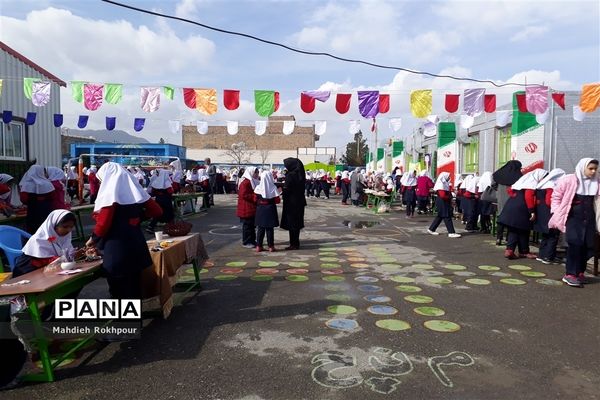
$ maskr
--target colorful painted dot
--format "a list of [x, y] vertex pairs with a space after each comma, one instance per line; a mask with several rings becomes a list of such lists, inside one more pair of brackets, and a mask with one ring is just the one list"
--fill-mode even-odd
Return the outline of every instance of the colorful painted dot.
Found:
[[403, 276], [396, 275], [391, 277], [390, 276], [390, 280], [398, 283], [411, 283], [415, 282], [415, 278], [414, 278]]
[[355, 263], [351, 264], [351, 267], [356, 268], [365, 268], [369, 267], [369, 264], [363, 263]]
[[273, 277], [269, 275], [253, 275], [251, 278], [252, 281], [269, 281], [273, 280]]
[[386, 303], [391, 301], [392, 300], [390, 297], [381, 295], [368, 295], [363, 297], [366, 300], [370, 302], [379, 303]]
[[474, 278], [471, 279], [466, 279], [466, 282], [475, 285], [488, 285], [492, 282], [486, 279]]
[[349, 257], [347, 260], [350, 262], [362, 262], [366, 261], [365, 258], [359, 257]]
[[334, 275], [329, 275], [331, 276], [326, 276], [322, 277], [323, 282], [324, 281], [333, 282], [340, 282], [345, 280], [345, 278], [344, 276]]
[[445, 311], [442, 309], [436, 307], [424, 306], [422, 307], [418, 307], [414, 309], [414, 312], [420, 315], [427, 316], [436, 317], [440, 316], [445, 315]]
[[514, 270], [523, 271], [531, 270], [532, 268], [528, 266], [522, 265], [511, 265], [507, 267]]
[[293, 261], [287, 263], [290, 267], [297, 268], [308, 267], [309, 265], [308, 263], [304, 262]]
[[[200, 274], [204, 274], [209, 272], [209, 270], [205, 268], [201, 268], [199, 271]], [[193, 271], [192, 269], [192, 273], [193, 275]], [[187, 273], [189, 273], [188, 271]]]
[[378, 292], [383, 290], [380, 286], [372, 285], [360, 285], [357, 287], [359, 291], [366, 292]]
[[355, 281], [363, 283], [371, 283], [378, 282], [379, 280], [378, 278], [370, 276], [358, 276], [354, 278]]
[[389, 263], [385, 263], [381, 265], [381, 268], [392, 271], [398, 270], [402, 268], [402, 266], [398, 264]]
[[237, 274], [243, 272], [243, 269], [241, 268], [224, 268], [220, 269], [220, 272], [224, 274]]
[[437, 276], [441, 276], [445, 275], [444, 272], [435, 270], [422, 270], [418, 273], [422, 276], [428, 277]]
[[426, 278], [427, 281], [434, 284], [448, 284], [452, 283], [452, 280], [442, 277], [430, 277]]
[[462, 265], [452, 264], [447, 264], [449, 265], [444, 265], [443, 268], [451, 270], [455, 270], [457, 271], [461, 270], [465, 270], [468, 268]]
[[321, 268], [340, 268], [341, 266], [340, 264], [332, 263], [323, 263], [322, 265], [321, 263]]
[[247, 262], [243, 261], [232, 261], [234, 262], [229, 262], [225, 265], [228, 267], [243, 267], [247, 265]]
[[352, 314], [357, 312], [357, 309], [354, 307], [346, 305], [333, 305], [327, 307], [327, 311], [334, 314], [341, 315], [345, 315]]
[[184, 274], [177, 278], [178, 282], [191, 282], [195, 281], [195, 277], [194, 275]]
[[237, 275], [216, 275], [214, 278], [214, 279], [222, 281], [226, 281], [233, 280], [237, 278]]
[[325, 325], [330, 328], [342, 331], [351, 331], [356, 330], [359, 326], [357, 321], [349, 319], [339, 318], [331, 319], [326, 321]]
[[339, 294], [335, 293], [337, 294], [331, 294], [326, 296], [325, 298], [328, 300], [340, 302], [347, 302], [351, 300], [351, 296], [343, 294]]
[[467, 277], [468, 276], [473, 276], [477, 275], [476, 273], [468, 271], [456, 271], [455, 270], [454, 275], [459, 276]]
[[301, 282], [308, 281], [309, 279], [307, 276], [303, 275], [290, 275], [285, 277], [286, 280], [294, 282]]
[[511, 285], [522, 285], [526, 284], [526, 281], [520, 280], [521, 279], [509, 278], [503, 278], [505, 279], [500, 279], [500, 282]]
[[260, 267], [275, 267], [279, 266], [279, 262], [271, 261], [262, 261], [258, 263], [259, 268]]
[[209, 261], [205, 261], [202, 265], [202, 266], [207, 268], [214, 267], [214, 262], [207, 260]]
[[411, 267], [415, 269], [424, 270], [429, 270], [434, 268], [432, 265], [428, 264], [413, 264]]
[[375, 325], [382, 329], [393, 331], [399, 331], [411, 329], [411, 325], [407, 322], [401, 320], [393, 319], [385, 319], [376, 321]]
[[300, 275], [308, 273], [309, 271], [308, 269], [298, 268], [290, 268], [292, 269], [287, 269], [286, 272], [293, 275]]
[[500, 277], [510, 277], [511, 275], [510, 273], [500, 272], [491, 272], [490, 275]]
[[329, 284], [331, 285], [328, 285], [324, 286], [324, 289], [328, 291], [343, 291], [347, 290], [347, 287], [339, 285]]
[[410, 302], [417, 303], [422, 303], [424, 304], [433, 302], [433, 298], [429, 297], [430, 296], [418, 295], [410, 295], [404, 297], [405, 300]]
[[334, 257], [338, 254], [334, 252], [323, 252], [318, 254], [320, 255], [318, 256], [323, 257]]
[[438, 332], [445, 332], [443, 333], [455, 332], [461, 329], [460, 325], [453, 322], [442, 320], [431, 320], [424, 322], [424, 326], [429, 329]]
[[344, 270], [340, 268], [336, 268], [334, 269], [326, 269], [321, 271], [322, 274], [327, 275], [339, 275], [344, 273]]
[[529, 277], [533, 277], [538, 278], [545, 277], [546, 275], [545, 273], [534, 271], [523, 271], [522, 270], [521, 275]]
[[274, 268], [261, 268], [256, 270], [256, 274], [265, 275], [274, 275], [278, 273], [278, 270]]
[[333, 252], [337, 250], [335, 247], [320, 247], [319, 251], [324, 251], [326, 252], [331, 251]]
[[422, 291], [422, 288], [418, 287], [419, 286], [401, 285], [399, 285], [394, 287], [394, 289], [401, 292], [414, 293]]
[[500, 270], [500, 267], [489, 265], [482, 265], [477, 267], [478, 269], [486, 271], [496, 271]]
[[333, 257], [322, 257], [320, 260], [323, 262], [339, 262], [340, 260], [340, 259]]
[[542, 279], [536, 279], [536, 283], [537, 282], [541, 284], [552, 286], [562, 286], [562, 282], [557, 280], [550, 279], [544, 278], [540, 278]]
[[397, 309], [393, 307], [384, 305], [374, 305], [367, 308], [367, 311], [372, 314], [379, 315], [393, 315], [399, 312], [398, 311]]

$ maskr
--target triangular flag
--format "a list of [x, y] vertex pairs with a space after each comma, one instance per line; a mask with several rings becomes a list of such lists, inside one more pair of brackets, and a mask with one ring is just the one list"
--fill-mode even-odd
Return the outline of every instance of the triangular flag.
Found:
[[184, 102], [188, 108], [195, 109], [196, 107], [196, 93], [194, 89], [192, 88], [183, 88], [183, 92]]
[[31, 98], [33, 104], [38, 107], [45, 106], [50, 101], [51, 83], [49, 82], [38, 81], [33, 83], [32, 87], [32, 91]]
[[31, 125], [35, 124], [36, 118], [36, 112], [27, 112], [26, 119], [26, 125]]
[[542, 114], [537, 114], [536, 117], [536, 122], [539, 124], [545, 124], [545, 123], [547, 120], [550, 112], [550, 108], [547, 108], [545, 112]]
[[351, 120], [349, 126], [349, 133], [352, 134], [356, 134], [361, 131], [360, 121], [358, 120]]
[[88, 122], [89, 116], [85, 115], [80, 115], [78, 119], [78, 125], [77, 123], [78, 128], [83, 129], [86, 127]]
[[0, 97], [2, 93], [3, 81], [4, 80], [0, 79]]
[[453, 113], [457, 111], [459, 106], [460, 95], [458, 94], [446, 94], [445, 99], [445, 110], [449, 113]]
[[63, 119], [63, 114], [54, 114], [53, 118], [54, 120], [54, 126], [57, 127], [57, 128], [62, 126], [64, 118]]
[[321, 136], [326, 133], [327, 121], [315, 121], [315, 133], [316, 135]]
[[224, 107], [228, 110], [235, 110], [239, 108], [240, 95], [240, 91], [238, 90], [224, 90], [223, 93], [223, 99]]
[[79, 103], [83, 103], [83, 89], [85, 82], [81, 81], [71, 81], [71, 86], [72, 96], [73, 100]]
[[564, 93], [554, 92], [556, 93], [552, 93], [552, 98], [555, 103], [564, 110], [565, 110], [565, 95]]
[[217, 100], [217, 96], [216, 89], [196, 89], [196, 109], [201, 113], [207, 115], [212, 115], [216, 113], [218, 107]]
[[286, 120], [283, 122], [283, 126], [282, 131], [284, 135], [289, 135], [293, 133], [295, 126], [295, 121], [293, 120]]
[[85, 108], [91, 111], [95, 111], [102, 105], [103, 97], [103, 90], [104, 86], [101, 84], [96, 84], [86, 83], [84, 86], [84, 104]]
[[315, 98], [311, 97], [303, 92], [302, 94], [301, 92], [300, 102], [300, 106], [303, 112], [307, 113], [311, 113], [314, 111], [315, 107]]
[[460, 117], [460, 124], [463, 129], [467, 129], [471, 128], [474, 124], [474, 117], [469, 115], [463, 114]]
[[481, 88], [475, 89], [466, 89], [464, 92], [464, 111], [466, 115], [474, 117], [478, 116], [483, 113], [484, 109], [484, 101], [485, 89]]
[[230, 135], [236, 135], [238, 132], [239, 126], [239, 122], [237, 121], [228, 121], [226, 122], [227, 126], [227, 133]]
[[410, 100], [411, 106], [411, 112], [415, 117], [420, 118], [424, 118], [431, 113], [432, 107], [432, 90], [415, 90], [411, 92]]
[[397, 132], [401, 129], [402, 123], [402, 122], [401, 118], [393, 118], [389, 120], [389, 126], [392, 131]]
[[321, 102], [325, 102], [329, 99], [331, 92], [329, 91], [304, 91], [302, 93], [312, 98]]
[[169, 120], [168, 123], [170, 132], [173, 134], [175, 134], [179, 133], [180, 129], [181, 123], [179, 120]]
[[390, 95], [388, 94], [380, 94], [379, 97], [379, 113], [383, 114], [388, 112], [390, 108]]
[[573, 106], [573, 119], [576, 121], [581, 122], [585, 119], [586, 113], [581, 110], [580, 106]]
[[256, 121], [255, 122], [255, 131], [256, 135], [263, 136], [266, 131], [267, 125], [267, 121], [262, 120], [258, 120]]
[[343, 114], [347, 113], [349, 111], [351, 100], [352, 95], [348, 94], [338, 93], [336, 97], [336, 104], [335, 106], [338, 113]]
[[372, 118], [376, 117], [379, 112], [379, 91], [358, 91], [359, 111], [362, 117], [367, 118]]
[[112, 104], [117, 104], [122, 98], [122, 85], [120, 84], [114, 84], [110, 83], [105, 85], [105, 99], [107, 103]]
[[525, 93], [518, 93], [515, 95], [518, 109], [518, 111], [524, 113], [524, 112], [528, 112], [527, 108], [526, 99]]
[[161, 92], [159, 87], [140, 87], [140, 101], [142, 110], [146, 112], [153, 112], [159, 109], [160, 105], [160, 92]]
[[431, 123], [437, 125], [439, 123], [440, 119], [438, 115], [430, 115], [425, 119]]
[[500, 110], [496, 111], [496, 126], [500, 127], [504, 127], [509, 124], [512, 120], [512, 110]]
[[579, 105], [581, 111], [586, 112], [593, 112], [596, 108], [600, 107], [600, 83], [595, 83], [591, 84], [587, 84], [583, 85]]
[[114, 130], [114, 129], [116, 125], [116, 117], [108, 117], [108, 116], [105, 118], [106, 122], [106, 129], [110, 131]]
[[208, 133], [208, 122], [206, 121], [197, 121], [196, 123], [197, 131], [199, 134], [204, 135]]
[[548, 108], [548, 87], [544, 86], [527, 86], [526, 89], [526, 105], [528, 112], [529, 112], [535, 115], [543, 114]]
[[275, 110], [275, 91], [258, 90], [254, 90], [255, 100], [255, 110], [259, 116], [266, 117], [270, 116]]
[[33, 83], [39, 80], [40, 79], [34, 78], [23, 78], [23, 82], [24, 94], [27, 99], [31, 100], [32, 98], [32, 89]]
[[7, 124], [11, 122], [13, 118], [13, 115], [12, 111], [6, 110], [4, 110], [2, 114], [2, 117], [3, 123]]
[[145, 118], [135, 118], [134, 121], [134, 131], [138, 132], [142, 130], [144, 128], [145, 122]]
[[428, 121], [423, 126], [423, 136], [426, 137], [432, 137], [436, 135], [437, 133], [437, 128], [435, 123]]
[[491, 113], [496, 111], [496, 95], [494, 94], [486, 94], [484, 97], [484, 108], [486, 113]]
[[274, 112], [276, 112], [279, 110], [280, 104], [280, 93], [277, 91], [275, 91], [274, 94]]
[[164, 86], [163, 88], [163, 92], [166, 97], [171, 100], [175, 99], [174, 98], [174, 88], [170, 86]]

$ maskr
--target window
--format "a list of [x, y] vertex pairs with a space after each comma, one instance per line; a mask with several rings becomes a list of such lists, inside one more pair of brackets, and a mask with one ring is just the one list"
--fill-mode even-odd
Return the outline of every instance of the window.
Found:
[[498, 153], [497, 168], [499, 168], [511, 159], [511, 127], [504, 128], [498, 129]]
[[25, 126], [23, 122], [13, 121], [8, 124], [0, 124], [0, 159], [21, 160], [26, 160], [25, 147]]
[[472, 137], [472, 142], [464, 146], [464, 156], [465, 166], [464, 173], [474, 173], [478, 172], [479, 148], [478, 137]]

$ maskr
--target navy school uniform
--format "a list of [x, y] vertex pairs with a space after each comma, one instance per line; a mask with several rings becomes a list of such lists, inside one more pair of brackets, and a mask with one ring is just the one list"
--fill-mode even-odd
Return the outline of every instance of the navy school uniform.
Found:
[[509, 194], [509, 197], [499, 217], [499, 222], [506, 226], [519, 230], [527, 231], [531, 230], [532, 224], [530, 221], [530, 215], [533, 211], [533, 207], [530, 208], [526, 202], [525, 193], [527, 191], [533, 192], [533, 190], [525, 189], [527, 190], [518, 190], [514, 191], [510, 188], [506, 190]]
[[453, 214], [452, 199], [452, 195], [450, 191], [438, 190], [435, 202], [437, 211], [437, 215], [432, 222], [429, 228], [430, 231], [435, 231], [441, 222], [444, 221], [448, 233], [456, 233], [452, 221]]
[[567, 219], [566, 226], [565, 238], [568, 245], [566, 267], [567, 265], [567, 274], [576, 276], [586, 271], [587, 260], [593, 256], [595, 247], [596, 234], [596, 222], [594, 206], [595, 196], [588, 196], [576, 194], [575, 196]]
[[556, 249], [560, 235], [560, 231], [556, 229], [550, 229], [548, 225], [551, 215], [551, 198], [553, 189], [536, 189], [536, 219], [534, 223], [533, 229], [537, 232], [541, 233], [542, 238], [540, 243], [539, 252], [539, 257], [548, 260], [552, 260], [556, 258]]
[[280, 198], [278, 197], [273, 198], [269, 199], [264, 199], [259, 195], [257, 195], [257, 204], [255, 220], [256, 227], [269, 228], [279, 227], [279, 221], [276, 204], [280, 203]]

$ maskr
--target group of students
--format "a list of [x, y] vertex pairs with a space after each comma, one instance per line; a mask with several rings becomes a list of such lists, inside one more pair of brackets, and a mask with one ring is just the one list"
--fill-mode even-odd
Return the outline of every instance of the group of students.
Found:
[[[300, 231], [304, 226], [304, 211], [306, 204], [305, 194], [306, 186], [306, 175], [302, 162], [296, 158], [288, 158], [283, 161], [286, 171], [282, 183], [276, 183], [276, 178], [273, 172], [269, 170], [261, 170], [255, 167], [249, 167], [243, 173], [238, 185], [238, 199], [236, 215], [240, 218], [242, 225], [242, 245], [247, 248], [252, 248], [259, 252], [264, 251], [264, 240], [266, 235], [268, 252], [276, 252], [274, 237], [274, 228], [280, 226], [284, 229], [289, 231], [289, 246], [284, 250], [298, 250], [300, 246]], [[277, 208], [282, 198], [283, 202], [282, 217], [280, 225]]]

